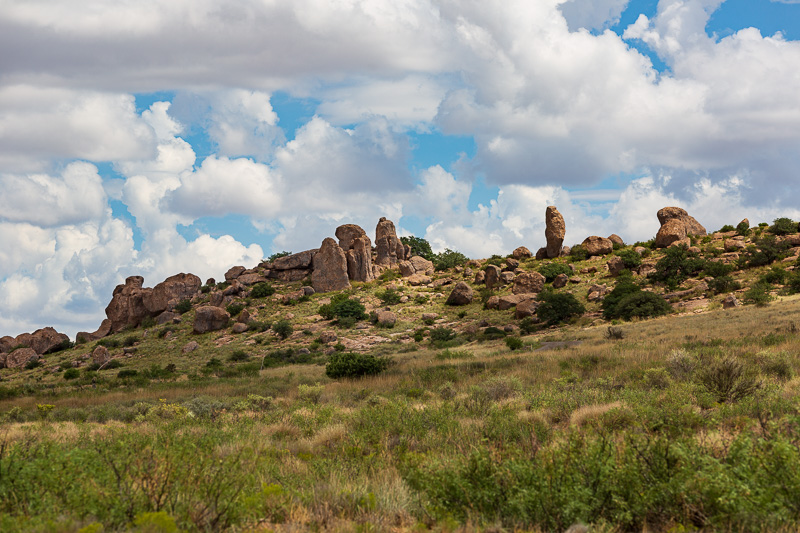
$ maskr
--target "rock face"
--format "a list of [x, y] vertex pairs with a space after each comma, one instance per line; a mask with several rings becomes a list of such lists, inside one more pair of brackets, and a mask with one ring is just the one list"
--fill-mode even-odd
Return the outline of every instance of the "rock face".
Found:
[[546, 280], [544, 276], [538, 272], [524, 272], [515, 278], [512, 290], [512, 294], [532, 294], [541, 292], [544, 286]]
[[31, 348], [19, 348], [6, 355], [5, 364], [6, 368], [17, 368], [25, 366], [29, 361], [36, 361], [39, 359], [39, 355]]
[[347, 268], [347, 273], [350, 280], [357, 281], [368, 282], [375, 279], [372, 261], [372, 257], [371, 242], [366, 234], [357, 237], [350, 242], [350, 249], [345, 249]]
[[4, 339], [11, 339], [9, 346], [0, 351], [7, 351], [14, 347], [21, 345], [32, 349], [35, 353], [40, 355], [48, 353], [58, 348], [63, 343], [69, 341], [69, 337], [65, 334], [59, 333], [52, 327], [47, 327], [35, 331], [34, 333], [24, 333], [19, 335], [13, 339], [10, 337], [4, 337]]
[[195, 333], [203, 333], [222, 329], [227, 326], [231, 316], [223, 308], [212, 306], [202, 306], [196, 309], [193, 329]]
[[563, 241], [565, 234], [565, 222], [563, 217], [555, 206], [547, 206], [545, 215], [546, 223], [545, 236], [547, 241], [546, 250], [548, 258], [555, 258], [560, 256], [562, 248]]
[[375, 239], [377, 257], [375, 263], [380, 266], [387, 267], [392, 267], [396, 266], [398, 262], [405, 259], [405, 248], [397, 236], [393, 222], [383, 217], [381, 217], [376, 227], [376, 241]]
[[346, 289], [350, 287], [347, 260], [345, 253], [339, 246], [335, 240], [331, 238], [326, 238], [323, 242], [313, 261], [312, 286], [316, 292], [327, 292]]
[[360, 226], [353, 224], [345, 224], [338, 227], [335, 231], [335, 235], [339, 240], [339, 246], [346, 251], [352, 248], [353, 242], [356, 238], [364, 237], [368, 238], [366, 232]]
[[143, 319], [150, 316], [154, 317], [165, 311], [169, 306], [179, 302], [180, 300], [194, 296], [202, 285], [200, 278], [192, 274], [179, 273], [168, 278], [151, 289], [142, 287], [144, 279], [140, 276], [131, 276], [126, 279], [125, 284], [119, 285], [114, 289], [111, 301], [105, 310], [108, 318], [111, 322], [110, 333], [116, 333], [129, 326], [136, 327], [140, 325]]
[[231, 281], [238, 278], [243, 272], [247, 270], [245, 266], [234, 266], [227, 271], [224, 276], [226, 281]]
[[705, 228], [701, 225], [682, 208], [674, 207], [665, 207], [658, 211], [657, 216], [661, 226], [656, 236], [655, 245], [660, 248], [667, 247], [675, 243], [684, 241], [689, 235], [705, 236], [707, 233]]
[[474, 296], [471, 287], [466, 283], [464, 281], [457, 283], [453, 290], [446, 300], [446, 304], [455, 306], [466, 305], [472, 302]]
[[529, 249], [523, 246], [521, 246], [513, 250], [512, 255], [515, 259], [520, 260], [531, 258], [533, 255]]
[[597, 256], [610, 254], [613, 250], [613, 243], [609, 239], [597, 236], [590, 236], [583, 241], [582, 246], [590, 256]]

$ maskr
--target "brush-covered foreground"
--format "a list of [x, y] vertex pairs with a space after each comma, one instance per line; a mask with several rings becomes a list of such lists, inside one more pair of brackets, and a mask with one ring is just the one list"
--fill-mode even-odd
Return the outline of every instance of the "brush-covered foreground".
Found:
[[523, 347], [512, 351], [501, 341], [470, 342], [438, 349], [427, 343], [392, 346], [394, 364], [379, 377], [332, 381], [319, 364], [293, 365], [219, 377], [151, 381], [147, 387], [84, 388], [5, 400], [0, 438], [0, 530], [9, 531], [344, 530], [478, 530], [494, 528], [559, 531], [579, 522], [594, 525], [594, 531], [753, 531], [796, 530], [800, 523], [800, 391], [797, 320], [800, 300], [792, 297], [763, 308], [751, 307], [625, 324], [617, 327], [562, 328], [522, 337]]
[[[0, 531], [426, 531], [562, 531], [579, 522], [597, 531], [795, 531], [800, 529], [800, 302], [796, 255], [782, 262], [792, 273], [770, 266], [780, 255], [758, 263], [755, 249], [741, 263], [748, 268], [725, 269], [675, 250], [654, 252], [648, 261], [672, 260], [663, 280], [612, 278], [604, 272], [605, 258], [524, 261], [521, 268], [571, 272], [577, 282], [547, 293], [567, 296], [586, 310], [569, 325], [552, 327], [514, 318], [514, 310], [486, 309], [489, 297], [509, 294], [510, 285], [480, 292], [471, 305], [445, 306], [445, 295], [456, 279], [471, 279], [467, 270], [445, 270], [427, 287], [408, 287], [392, 273], [339, 295], [316, 294], [290, 302], [282, 297], [300, 286], [289, 284], [235, 301], [236, 312], [248, 308], [251, 318], [244, 333], [229, 328], [201, 335], [192, 334], [193, 311], [208, 295], [184, 307], [179, 323], [140, 328], [50, 354], [25, 368], [3, 369], [0, 380]], [[670, 292], [673, 308], [647, 307], [649, 315], [671, 313], [648, 321], [606, 322], [613, 308], [587, 296], [596, 282], [617, 286], [609, 302], [631, 297], [636, 312]], [[357, 301], [374, 313], [389, 306], [396, 317], [394, 325], [365, 320]], [[721, 301], [731, 289], [756, 305], [723, 310]], [[111, 361], [93, 364], [90, 355], [99, 343], [110, 349]], [[705, 256], [721, 256], [710, 236]], [[362, 378], [345, 377], [357, 371], [379, 372]]]

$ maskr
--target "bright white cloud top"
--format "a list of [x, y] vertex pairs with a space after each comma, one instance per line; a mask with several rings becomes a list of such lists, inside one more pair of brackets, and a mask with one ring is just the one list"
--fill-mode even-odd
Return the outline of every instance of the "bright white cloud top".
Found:
[[450, 0], [239, 1], [191, 0], [120, 2], [105, 0], [0, 0], [0, 334], [15, 334], [51, 324], [69, 333], [98, 326], [114, 286], [130, 274], [142, 274], [150, 286], [181, 270], [218, 278], [232, 264], [252, 265], [275, 251], [314, 248], [341, 223], [356, 222], [371, 231], [380, 215], [393, 219], [402, 232], [424, 236], [438, 249], [450, 247], [476, 257], [543, 245], [544, 207], [555, 203], [567, 219], [568, 243], [592, 234], [618, 233], [630, 241], [652, 238], [658, 227], [655, 210], [666, 205], [683, 205], [710, 229], [741, 220], [769, 221], [778, 216], [800, 217], [800, 68], [800, 5], [794, 2], [751, 1], [773, 18], [751, 23], [737, 0], [660, 0], [654, 12], [650, 2], [631, 0], [454, 1]]

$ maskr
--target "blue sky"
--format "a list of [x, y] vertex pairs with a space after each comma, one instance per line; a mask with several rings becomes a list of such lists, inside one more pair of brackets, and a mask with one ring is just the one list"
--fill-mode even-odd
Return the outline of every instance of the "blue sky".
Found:
[[180, 270], [219, 278], [232, 264], [252, 265], [275, 251], [311, 249], [343, 223], [358, 223], [370, 232], [381, 215], [393, 219], [401, 233], [425, 237], [437, 251], [449, 246], [476, 258], [544, 244], [544, 207], [556, 204], [567, 219], [567, 242], [579, 242], [588, 235], [617, 233], [630, 242], [651, 238], [659, 226], [654, 212], [667, 205], [684, 206], [711, 230], [747, 217], [754, 222], [785, 216], [800, 218], [797, 206], [800, 129], [800, 2], [759, 0], [562, 0], [485, 2], [360, 0], [340, 5], [301, 0], [269, 6], [255, 0], [175, 0], [168, 5], [152, 0], [131, 4], [92, 0], [78, 8], [67, 0], [0, 0], [0, 128], [0, 334], [14, 334], [52, 324], [69, 333], [97, 327], [114, 286], [130, 274], [144, 275], [149, 286]]

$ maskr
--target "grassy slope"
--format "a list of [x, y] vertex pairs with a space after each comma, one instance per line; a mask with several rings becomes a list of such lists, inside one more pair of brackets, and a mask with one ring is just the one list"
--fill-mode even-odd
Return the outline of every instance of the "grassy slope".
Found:
[[[788, 295], [764, 308], [721, 310], [718, 295], [705, 306], [707, 311], [621, 324], [623, 339], [606, 339], [608, 324], [597, 317], [598, 303], [588, 303], [590, 314], [572, 325], [523, 336], [523, 349], [510, 351], [502, 340], [484, 340], [475, 326], [483, 319], [498, 327], [516, 323], [512, 311], [487, 311], [479, 302], [457, 309], [442, 304], [449, 289], [405, 288], [395, 281], [356, 286], [352, 293], [373, 308], [380, 304], [375, 294], [394, 282], [412, 301], [393, 306], [400, 320], [393, 329], [340, 329], [315, 314], [325, 295], [287, 307], [271, 298], [249, 301], [259, 320], [291, 319], [296, 333], [283, 342], [270, 332], [191, 334], [191, 311], [167, 336], [158, 336], [163, 327], [117, 334], [112, 352], [125, 366], [65, 380], [55, 369], [90, 351], [92, 344], [45, 357], [45, 368], [2, 371], [3, 389], [10, 397], [0, 402], [0, 530], [78, 531], [81, 527], [167, 532], [173, 523], [182, 529], [344, 530], [477, 529], [488, 527], [561, 530], [576, 522], [594, 523], [598, 530], [684, 530], [700, 527], [723, 530], [794, 530], [800, 522], [800, 436], [797, 402], [800, 390], [797, 325], [800, 298]], [[343, 344], [383, 337], [367, 351], [392, 357], [394, 364], [379, 377], [333, 381], [323, 374], [327, 347], [315, 341], [323, 330], [335, 331]], [[423, 312], [439, 313], [437, 326], [457, 329], [461, 335], [447, 347], [412, 340]], [[261, 368], [262, 357], [289, 347], [311, 349], [300, 363]], [[597, 272], [566, 288], [583, 298], [590, 283], [613, 282]], [[745, 283], [752, 282], [764, 268], [736, 274]], [[577, 345], [542, 351], [554, 341], [580, 341]], [[139, 376], [123, 379], [114, 377], [121, 369], [138, 370]], [[129, 337], [137, 352], [125, 357], [121, 347]], [[185, 355], [180, 349], [194, 339], [200, 349]], [[248, 361], [227, 360], [237, 350], [247, 351]], [[222, 361], [222, 367], [206, 367], [212, 356]], [[579, 268], [604, 264], [597, 260], [575, 265]]]

